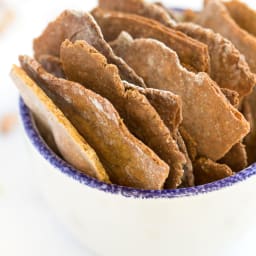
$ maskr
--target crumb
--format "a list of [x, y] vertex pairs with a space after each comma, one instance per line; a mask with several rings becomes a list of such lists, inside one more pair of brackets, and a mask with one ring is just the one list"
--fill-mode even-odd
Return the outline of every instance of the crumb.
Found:
[[2, 117], [0, 119], [0, 134], [7, 134], [11, 132], [13, 130], [17, 123], [17, 114], [15, 113], [9, 113], [7, 114], [6, 114]]

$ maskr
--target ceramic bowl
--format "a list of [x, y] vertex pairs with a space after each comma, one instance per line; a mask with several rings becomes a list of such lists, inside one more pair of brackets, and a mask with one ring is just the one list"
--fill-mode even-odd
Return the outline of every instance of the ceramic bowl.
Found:
[[103, 183], [81, 173], [57, 156], [45, 143], [37, 130], [31, 113], [22, 100], [20, 100], [20, 114], [29, 147], [31, 164], [38, 175], [37, 179], [47, 200], [59, 217], [69, 228], [78, 239], [97, 255], [105, 256], [180, 255], [205, 255], [221, 255], [220, 251], [240, 240], [252, 225], [256, 225], [255, 221], [256, 209], [256, 163], [231, 177], [208, 184], [194, 187], [160, 191], [150, 190], [142, 190]]

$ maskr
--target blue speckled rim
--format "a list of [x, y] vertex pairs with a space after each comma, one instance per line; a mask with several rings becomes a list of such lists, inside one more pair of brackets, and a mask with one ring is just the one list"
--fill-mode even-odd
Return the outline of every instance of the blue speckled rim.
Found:
[[182, 197], [193, 196], [219, 190], [223, 188], [231, 186], [239, 182], [245, 181], [247, 179], [256, 174], [256, 163], [255, 163], [249, 167], [233, 176], [211, 183], [205, 185], [197, 186], [189, 188], [169, 189], [161, 190], [143, 190], [125, 187], [117, 185], [103, 183], [95, 179], [83, 174], [78, 171], [55, 154], [45, 143], [39, 134], [34, 124], [30, 111], [24, 103], [22, 99], [20, 99], [20, 113], [22, 122], [27, 135], [29, 139], [36, 149], [40, 154], [45, 159], [53, 166], [58, 170], [72, 178], [77, 181], [87, 186], [109, 193], [116, 194], [120, 194], [126, 197], [141, 198], [147, 199], [166, 198], [177, 198]]

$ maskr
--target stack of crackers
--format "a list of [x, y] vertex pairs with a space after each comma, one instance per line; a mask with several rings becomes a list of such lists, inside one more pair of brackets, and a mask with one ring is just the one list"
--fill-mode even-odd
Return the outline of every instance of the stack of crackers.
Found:
[[14, 66], [11, 75], [23, 99], [33, 114], [37, 126], [46, 143], [60, 156], [80, 171], [103, 182], [144, 189], [169, 189], [199, 185], [215, 181], [235, 174], [256, 160], [256, 106], [254, 102], [256, 95], [254, 91], [256, 66], [256, 13], [239, 1], [224, 2], [217, 0], [205, 0], [205, 8], [199, 13], [187, 12], [179, 17], [161, 4], [152, 4], [139, 0], [100, 0], [98, 7], [89, 13], [65, 10], [55, 21], [51, 22], [39, 37], [34, 40], [34, 58], [27, 56], [19, 56], [21, 67]]

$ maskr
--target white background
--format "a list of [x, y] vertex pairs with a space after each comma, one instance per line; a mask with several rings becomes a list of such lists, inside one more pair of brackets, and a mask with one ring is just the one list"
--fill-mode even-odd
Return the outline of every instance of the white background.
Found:
[[[30, 167], [29, 162], [29, 155], [26, 154], [26, 150], [23, 143], [22, 127], [19, 125], [12, 133], [7, 136], [0, 135], [0, 255], [7, 256], [55, 256], [60, 255], [85, 256], [89, 255], [86, 251], [69, 233], [62, 225], [54, 215], [41, 196], [40, 192], [37, 188], [33, 179], [33, 171]], [[9, 78], [9, 72], [12, 64], [17, 62], [17, 58], [19, 54], [31, 54], [32, 44], [32, 38], [38, 36], [47, 23], [58, 15], [63, 9], [68, 8], [82, 10], [90, 10], [96, 5], [96, 1], [76, 0], [65, 0], [57, 1], [43, 0], [39, 1], [25, 0], [21, 1], [15, 0], [4, 1], [14, 10], [15, 14], [14, 20], [7, 30], [2, 34], [0, 34], [0, 119], [5, 113], [17, 111], [17, 93], [15, 88]], [[256, 227], [251, 227], [245, 239], [248, 245], [246, 248], [240, 248], [238, 244], [233, 247], [229, 253], [225, 253], [225, 256], [256, 255], [256, 247], [254, 242], [256, 235]], [[183, 7], [200, 8], [202, 1], [171, 0], [173, 1], [163, 1], [172, 6]], [[245, 1], [256, 9], [256, 0]]]

